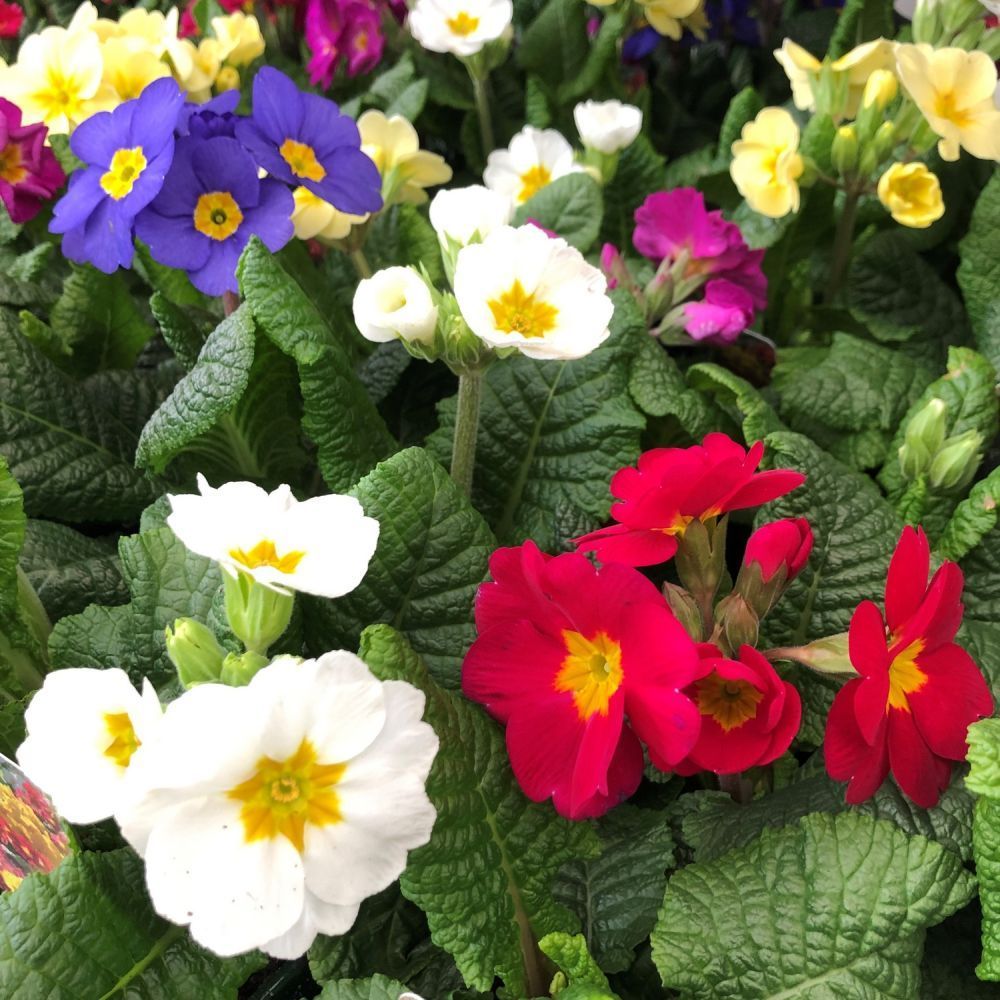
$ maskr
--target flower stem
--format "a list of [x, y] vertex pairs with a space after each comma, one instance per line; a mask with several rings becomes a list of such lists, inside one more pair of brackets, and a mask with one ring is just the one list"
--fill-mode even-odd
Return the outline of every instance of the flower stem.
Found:
[[227, 290], [222, 295], [224, 311], [226, 316], [231, 315], [240, 306], [240, 299], [238, 294]]
[[371, 277], [373, 273], [368, 260], [362, 248], [358, 248], [350, 251], [349, 255], [358, 275], [362, 279], [367, 279]]
[[482, 375], [478, 372], [471, 372], [460, 375], [451, 467], [451, 477], [460, 490], [468, 497], [471, 493], [475, 462], [482, 383]]
[[482, 144], [484, 160], [495, 149], [494, 135], [490, 108], [488, 84], [488, 74], [475, 72], [470, 67], [470, 74], [472, 81]]
[[859, 198], [859, 193], [853, 190], [847, 190], [842, 211], [838, 221], [825, 296], [826, 304], [831, 303], [840, 291], [850, 259], [853, 242], [856, 216]]

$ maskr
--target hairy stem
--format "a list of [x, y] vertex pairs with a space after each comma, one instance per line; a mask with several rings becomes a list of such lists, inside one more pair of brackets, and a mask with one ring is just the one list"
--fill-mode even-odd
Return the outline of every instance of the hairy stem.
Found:
[[479, 372], [460, 374], [451, 466], [451, 477], [460, 490], [467, 496], [471, 496], [477, 442], [482, 383], [482, 377]]
[[859, 193], [853, 190], [848, 190], [837, 226], [825, 296], [826, 304], [832, 303], [841, 289], [850, 259], [853, 242], [856, 216], [859, 198]]
[[484, 159], [494, 150], [495, 146], [488, 87], [488, 75], [470, 71], [477, 111]]
[[373, 273], [369, 262], [362, 248], [360, 247], [348, 253], [358, 275], [362, 279], [367, 279], [371, 277]]

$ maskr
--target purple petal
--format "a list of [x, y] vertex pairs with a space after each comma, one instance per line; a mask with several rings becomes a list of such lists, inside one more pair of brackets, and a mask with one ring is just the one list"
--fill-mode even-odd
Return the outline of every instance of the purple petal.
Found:
[[244, 235], [244, 243], [248, 241], [250, 233], [258, 235], [271, 252], [276, 252], [289, 242], [294, 234], [294, 226], [291, 220], [291, 216], [294, 209], [294, 199], [292, 194], [284, 185], [272, 179], [264, 179], [260, 185], [260, 199], [257, 206], [244, 211], [244, 220], [240, 228], [240, 235]]
[[383, 206], [380, 192], [381, 178], [377, 167], [359, 148], [341, 147], [322, 160], [328, 174], [319, 182], [304, 180], [299, 181], [320, 198], [331, 203], [342, 212], [360, 214], [377, 211]]
[[205, 264], [188, 272], [190, 279], [196, 288], [208, 295], [217, 296], [226, 291], [239, 291], [235, 273], [237, 264], [247, 239], [240, 240], [238, 232], [233, 237], [219, 242], [211, 241], [209, 256]]
[[103, 172], [102, 168], [93, 167], [88, 169], [78, 171], [72, 175], [67, 193], [54, 206], [53, 217], [49, 226], [49, 231], [55, 233], [64, 233], [84, 225], [87, 219], [106, 196], [100, 185], [100, 178]]
[[260, 184], [257, 173], [257, 165], [238, 140], [225, 137], [220, 137], [195, 143], [191, 161], [194, 173], [202, 187], [202, 191], [222, 191], [230, 193], [242, 210], [257, 204]]
[[129, 134], [129, 146], [141, 145], [148, 160], [157, 155], [172, 138], [184, 100], [183, 95], [172, 78], [166, 77], [154, 81], [147, 86], [137, 100]]
[[303, 113], [302, 93], [290, 78], [273, 67], [266, 66], [257, 71], [253, 86], [253, 119], [265, 135], [277, 146], [290, 136], [299, 134]]
[[161, 264], [186, 270], [197, 269], [203, 266], [209, 258], [212, 240], [194, 229], [193, 217], [164, 216], [147, 207], [136, 219], [136, 236], [149, 247], [151, 255]]

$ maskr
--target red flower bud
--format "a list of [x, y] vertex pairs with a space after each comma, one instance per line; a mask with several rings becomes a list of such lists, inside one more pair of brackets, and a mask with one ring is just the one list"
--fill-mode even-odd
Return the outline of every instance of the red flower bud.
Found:
[[794, 579], [805, 566], [813, 546], [813, 533], [806, 518], [782, 519], [765, 525], [753, 533], [746, 546], [744, 564], [748, 567], [755, 563], [759, 565], [763, 583], [769, 582], [780, 569], [784, 568], [786, 583]]

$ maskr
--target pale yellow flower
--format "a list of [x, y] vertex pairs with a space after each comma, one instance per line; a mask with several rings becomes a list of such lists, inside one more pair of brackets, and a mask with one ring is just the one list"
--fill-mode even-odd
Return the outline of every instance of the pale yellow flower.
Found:
[[452, 178], [452, 170], [441, 156], [419, 149], [419, 136], [412, 124], [404, 117], [396, 115], [387, 118], [383, 112], [372, 109], [364, 112], [358, 120], [363, 152], [375, 163], [383, 179], [383, 198], [386, 203], [403, 202], [418, 204], [427, 200], [426, 188], [446, 183]]
[[796, 107], [802, 110], [815, 110], [815, 101], [812, 84], [822, 68], [821, 62], [801, 46], [785, 37], [780, 49], [774, 51], [774, 56], [785, 71], [792, 89], [793, 101]]
[[639, 0], [643, 14], [651, 26], [660, 34], [675, 40], [679, 40], [683, 32], [682, 20], [693, 16], [701, 5], [701, 0]]
[[137, 48], [144, 48], [160, 56], [168, 51], [177, 38], [178, 22], [178, 8], [174, 7], [165, 15], [159, 11], [150, 11], [140, 7], [135, 7], [122, 14], [118, 21], [119, 34], [127, 38]]
[[847, 118], [853, 118], [860, 107], [867, 82], [873, 73], [879, 70], [888, 70], [894, 66], [893, 44], [882, 37], [858, 46], [840, 58], [832, 62], [831, 66], [835, 74], [847, 76], [848, 100], [844, 113]]
[[221, 58], [224, 62], [237, 67], [247, 65], [264, 53], [265, 45], [256, 16], [237, 11], [226, 16], [212, 18], [211, 24], [213, 33], [220, 45]]
[[175, 70], [175, 77], [182, 88], [187, 91], [189, 100], [199, 103], [206, 101], [211, 97], [212, 87], [218, 77], [222, 64], [220, 43], [214, 38], [203, 38], [197, 47], [188, 39], [180, 40], [176, 49], [170, 56]]
[[881, 177], [878, 184], [878, 196], [881, 202], [899, 224], [912, 228], [926, 228], [943, 216], [945, 207], [938, 177], [921, 162], [892, 164]]
[[114, 90], [119, 102], [124, 102], [138, 97], [146, 86], [154, 80], [171, 75], [168, 65], [146, 48], [134, 48], [126, 38], [112, 36], [100, 46], [103, 62], [103, 81]]
[[323, 242], [328, 242], [345, 238], [354, 226], [367, 220], [368, 215], [354, 215], [342, 212], [304, 187], [297, 187], [293, 193], [294, 201], [294, 209], [291, 219], [295, 228], [296, 237], [303, 240], [315, 238]]
[[798, 179], [803, 174], [804, 162], [798, 151], [800, 135], [798, 127], [790, 113], [781, 108], [769, 107], [763, 109], [754, 120], [743, 126], [740, 140], [733, 142], [730, 172], [735, 185], [753, 210], [770, 217], [778, 218], [798, 210], [800, 203]]
[[957, 48], [934, 49], [928, 45], [898, 45], [896, 52], [897, 72], [902, 83], [932, 129], [941, 138], [937, 149], [944, 160], [957, 161], [961, 147], [982, 160], [1000, 160], [1000, 111], [993, 102], [998, 80], [996, 67], [991, 57], [980, 51], [970, 52]]

